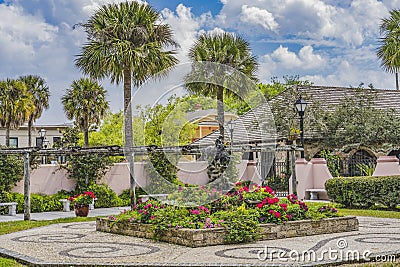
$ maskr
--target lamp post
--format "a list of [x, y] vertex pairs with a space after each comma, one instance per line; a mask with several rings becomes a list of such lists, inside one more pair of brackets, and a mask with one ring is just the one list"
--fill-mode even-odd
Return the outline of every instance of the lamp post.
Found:
[[227, 123], [228, 127], [228, 128], [230, 132], [230, 142], [231, 140], [230, 145], [232, 149], [233, 141], [233, 137], [234, 125], [234, 121], [232, 119]]
[[308, 103], [300, 96], [298, 100], [295, 102], [295, 106], [300, 118], [300, 136], [301, 148], [303, 149], [301, 152], [301, 158], [304, 158], [304, 119], [303, 119], [306, 108]]

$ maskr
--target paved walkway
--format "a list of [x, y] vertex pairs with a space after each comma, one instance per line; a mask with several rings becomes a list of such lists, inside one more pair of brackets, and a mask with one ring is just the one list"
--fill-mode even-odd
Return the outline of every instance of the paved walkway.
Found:
[[[31, 214], [31, 220], [52, 220], [60, 218], [64, 218], [75, 217], [75, 215], [74, 211], [67, 212], [57, 211], [55, 212], [32, 213]], [[130, 209], [130, 207], [114, 207], [112, 208], [103, 208], [90, 210], [89, 215], [89, 217], [107, 216], [110, 215], [118, 214], [125, 209]], [[0, 222], [17, 221], [25, 220], [24, 219], [24, 214], [17, 214], [17, 216], [1, 215], [0, 218]]]
[[[95, 222], [69, 223], [52, 225], [0, 236], [0, 255], [16, 258], [32, 266], [56, 266], [61, 267], [80, 266], [206, 266], [309, 266], [345, 262], [348, 257], [365, 255], [386, 260], [400, 259], [400, 220], [363, 217], [358, 217], [360, 224], [360, 231], [343, 233], [264, 241], [253, 243], [237, 245], [224, 245], [199, 248], [191, 248], [149, 240], [100, 232], [95, 231]], [[98, 209], [91, 211], [91, 215], [110, 213], [112, 209]]]

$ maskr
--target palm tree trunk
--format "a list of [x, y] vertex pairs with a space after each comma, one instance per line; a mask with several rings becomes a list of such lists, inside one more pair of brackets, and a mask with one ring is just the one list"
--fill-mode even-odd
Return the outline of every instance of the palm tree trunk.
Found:
[[89, 132], [87, 127], [84, 131], [84, 146], [87, 147], [89, 146]]
[[396, 90], [399, 90], [399, 79], [397, 71], [395, 74], [396, 80]]
[[218, 112], [217, 118], [219, 127], [219, 131], [222, 138], [221, 140], [223, 144], [224, 142], [224, 104], [223, 99], [224, 101], [223, 92], [223, 87], [219, 86], [218, 85], [217, 98], [217, 114]]
[[136, 186], [134, 172], [134, 154], [132, 149], [133, 147], [133, 141], [132, 118], [131, 97], [131, 69], [125, 66], [124, 69], [124, 124], [125, 146], [126, 151], [125, 154], [129, 163], [130, 175], [130, 191], [131, 205], [132, 209], [136, 202], [135, 188]]
[[32, 138], [31, 134], [32, 128], [32, 120], [33, 119], [29, 118], [28, 123], [28, 146], [31, 147], [32, 143]]
[[6, 126], [6, 138], [5, 142], [7, 148], [8, 147], [10, 146], [10, 126], [9, 122]]

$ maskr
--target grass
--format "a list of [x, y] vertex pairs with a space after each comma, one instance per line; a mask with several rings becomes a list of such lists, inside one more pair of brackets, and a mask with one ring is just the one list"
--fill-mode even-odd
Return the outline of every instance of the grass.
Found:
[[3, 267], [23, 267], [25, 266], [18, 263], [14, 260], [4, 258], [0, 258], [0, 266]]
[[[383, 210], [361, 209], [354, 209], [340, 208], [340, 204], [333, 204], [333, 206], [336, 206], [338, 210], [342, 215], [349, 216], [361, 216], [370, 217], [385, 218], [389, 218], [400, 219], [400, 211], [389, 211]], [[329, 203], [313, 202], [306, 202], [307, 206], [311, 208], [318, 208], [328, 204]]]

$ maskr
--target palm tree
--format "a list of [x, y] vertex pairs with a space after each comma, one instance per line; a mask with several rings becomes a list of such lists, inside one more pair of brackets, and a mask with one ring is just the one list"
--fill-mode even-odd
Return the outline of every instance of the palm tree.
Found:
[[49, 92], [49, 88], [44, 79], [38, 76], [34, 75], [28, 75], [26, 76], [22, 76], [18, 79], [27, 85], [27, 89], [31, 94], [33, 96], [33, 100], [35, 107], [34, 111], [30, 115], [28, 119], [28, 145], [31, 146], [32, 142], [31, 134], [33, 122], [37, 119], [41, 117], [43, 110], [49, 108], [49, 98], [50, 94]]
[[70, 87], [62, 97], [62, 104], [63, 104], [65, 113], [68, 119], [75, 119], [75, 121], [80, 130], [84, 132], [84, 146], [89, 147], [89, 129], [92, 124], [99, 125], [101, 120], [106, 114], [109, 108], [109, 103], [105, 100], [106, 90], [96, 82], [88, 78], [82, 78], [73, 82]]
[[[220, 33], [216, 34], [202, 34], [195, 43], [189, 50], [189, 57], [194, 64], [197, 62], [212, 62], [226, 65], [230, 68], [232, 68], [243, 74], [252, 80], [257, 81], [255, 74], [258, 68], [258, 64], [255, 57], [251, 53], [249, 43], [242, 38], [231, 33]], [[223, 142], [224, 136], [224, 94], [237, 98], [245, 93], [250, 89], [249, 86], [241, 86], [238, 84], [233, 84], [236, 80], [231, 76], [235, 74], [225, 68], [224, 73], [218, 72], [220, 68], [215, 66], [212, 80], [220, 80], [219, 85], [210, 83], [192, 82], [187, 82], [191, 80], [194, 81], [198, 80], [199, 74], [210, 77], [210, 73], [204, 74], [205, 69], [203, 67], [199, 73], [197, 68], [193, 65], [192, 72], [186, 78], [186, 86], [189, 92], [216, 98], [217, 102], [219, 131]], [[245, 81], [239, 76], [235, 76], [242, 82]], [[213, 65], [204, 67], [208, 70]], [[233, 86], [226, 86], [231, 83]]]
[[6, 147], [10, 146], [10, 129], [17, 128], [27, 121], [32, 112], [34, 112], [35, 106], [33, 100], [32, 94], [27, 90], [25, 83], [20, 81], [11, 79], [8, 79], [4, 81], [0, 81], [0, 125], [6, 128]]
[[400, 69], [400, 10], [390, 10], [390, 17], [382, 19], [380, 26], [380, 33], [384, 36], [380, 38], [380, 45], [377, 50], [377, 55], [381, 61], [381, 65], [384, 70], [390, 73], [395, 73], [396, 81], [396, 89], [399, 90], [399, 86], [398, 73]]
[[[96, 79], [110, 78], [112, 83], [120, 84], [123, 80], [124, 88], [124, 124], [125, 146], [129, 148], [133, 147], [132, 124], [132, 111], [129, 107], [131, 100], [131, 85], [138, 87], [150, 77], [156, 75], [162, 75], [163, 71], [174, 66], [178, 62], [174, 56], [175, 52], [169, 49], [172, 46], [176, 45], [172, 37], [172, 32], [169, 25], [160, 23], [160, 15], [148, 5], [132, 1], [115, 4], [104, 5], [91, 16], [87, 23], [82, 24], [88, 36], [88, 41], [83, 47], [75, 62], [77, 66], [85, 73]], [[131, 203], [135, 203], [134, 194], [135, 181], [133, 173], [133, 156], [128, 158], [130, 163], [131, 175], [130, 179]]]

